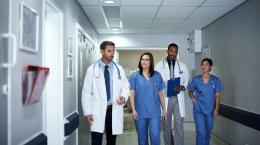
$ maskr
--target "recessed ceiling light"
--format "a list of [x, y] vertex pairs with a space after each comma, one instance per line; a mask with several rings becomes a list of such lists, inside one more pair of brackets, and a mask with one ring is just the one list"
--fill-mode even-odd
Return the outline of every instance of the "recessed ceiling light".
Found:
[[114, 4], [116, 2], [112, 0], [105, 0], [104, 3], [107, 4]]
[[119, 28], [112, 28], [113, 31], [119, 31]]
[[119, 34], [119, 32], [111, 32], [114, 34]]

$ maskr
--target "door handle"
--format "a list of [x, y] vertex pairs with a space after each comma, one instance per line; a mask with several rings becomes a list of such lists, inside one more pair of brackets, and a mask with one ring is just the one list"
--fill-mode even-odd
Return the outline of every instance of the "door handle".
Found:
[[4, 84], [2, 87], [2, 92], [4, 95], [8, 95], [8, 88], [7, 84]]
[[11, 46], [12, 50], [11, 48], [12, 56], [10, 63], [9, 61], [9, 56], [7, 62], [1, 63], [0, 66], [5, 68], [9, 68], [15, 65], [16, 64], [17, 54], [17, 40], [15, 35], [8, 33], [2, 33], [1, 35], [0, 33], [0, 38], [7, 39], [11, 39], [12, 41], [11, 40], [12, 44], [12, 48]]

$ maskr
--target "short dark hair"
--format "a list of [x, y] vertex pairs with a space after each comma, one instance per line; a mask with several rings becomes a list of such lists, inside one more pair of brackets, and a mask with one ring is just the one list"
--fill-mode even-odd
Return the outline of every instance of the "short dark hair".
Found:
[[204, 61], [205, 61], [209, 63], [210, 67], [213, 65], [213, 61], [209, 58], [204, 58], [201, 62], [201, 66]]
[[138, 65], [139, 70], [141, 75], [142, 75], [143, 69], [141, 65], [141, 61], [143, 56], [146, 55], [150, 56], [149, 57], [150, 63], [149, 74], [150, 72], [150, 77], [153, 75], [154, 71], [154, 61], [152, 53], [148, 52], [145, 52], [141, 54]]
[[172, 47], [176, 47], [178, 51], [178, 45], [176, 43], [172, 43], [168, 45], [168, 50]]
[[106, 47], [106, 45], [111, 45], [115, 47], [115, 44], [111, 41], [103, 41], [100, 45], [100, 49], [104, 50]]

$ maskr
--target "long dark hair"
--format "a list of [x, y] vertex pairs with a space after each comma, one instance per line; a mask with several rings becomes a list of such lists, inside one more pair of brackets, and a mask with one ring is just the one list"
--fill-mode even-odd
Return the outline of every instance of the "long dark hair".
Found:
[[141, 63], [142, 58], [144, 55], [148, 55], [149, 56], [150, 64], [149, 70], [150, 76], [151, 77], [153, 75], [154, 71], [154, 61], [152, 53], [148, 52], [144, 52], [146, 53], [142, 53], [139, 60], [138, 66], [140, 74], [142, 75], [143, 71], [143, 69]]

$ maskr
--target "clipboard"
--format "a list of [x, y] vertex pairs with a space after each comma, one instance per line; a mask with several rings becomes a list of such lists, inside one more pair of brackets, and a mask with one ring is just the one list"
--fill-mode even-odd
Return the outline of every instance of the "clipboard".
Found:
[[176, 95], [180, 92], [177, 92], [173, 89], [177, 86], [180, 85], [180, 77], [176, 77], [178, 78], [168, 80], [167, 83], [167, 97], [178, 96]]
[[47, 78], [49, 74], [49, 68], [45, 67], [29, 65], [24, 69], [22, 79], [23, 79], [22, 83], [23, 103], [25, 105], [32, 104], [39, 101], [42, 95], [43, 90], [47, 80]]

